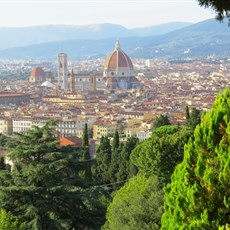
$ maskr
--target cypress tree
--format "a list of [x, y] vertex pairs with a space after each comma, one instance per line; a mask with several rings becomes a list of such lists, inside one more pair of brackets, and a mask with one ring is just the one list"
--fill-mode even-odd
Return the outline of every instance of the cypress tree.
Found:
[[218, 229], [222, 229], [230, 223], [230, 191], [229, 187], [230, 163], [230, 156], [229, 152], [230, 146], [230, 95], [228, 87], [224, 93], [220, 92], [215, 101], [212, 108], [209, 112], [204, 113], [201, 119], [201, 123], [196, 128], [194, 134], [194, 139], [190, 139], [188, 144], [185, 146], [183, 162], [177, 166], [173, 174], [171, 184], [167, 185], [165, 189], [165, 212], [162, 218], [162, 229]]
[[117, 150], [119, 147], [119, 142], [120, 144], [119, 138], [119, 134], [117, 130], [114, 135], [113, 141], [112, 144], [112, 151], [114, 152], [116, 148]]
[[127, 139], [127, 140], [124, 144], [120, 154], [120, 158], [118, 176], [118, 181], [122, 181], [130, 178], [135, 175], [136, 175], [137, 171], [137, 167], [131, 162], [130, 157], [132, 151], [137, 145], [139, 141], [138, 138], [134, 137], [131, 137]]
[[186, 125], [189, 126], [190, 114], [189, 108], [190, 107], [186, 106], [185, 117], [186, 121]]
[[89, 143], [88, 130], [87, 123], [85, 123], [85, 126], [83, 131], [82, 140], [82, 158], [81, 156], [82, 161], [87, 161], [86, 163], [86, 167], [83, 172], [82, 172], [86, 179], [88, 179], [88, 180], [92, 178], [91, 163], [89, 160], [91, 159], [90, 154]]
[[109, 183], [111, 178], [110, 177], [110, 172], [109, 167], [110, 169], [112, 151], [109, 139], [107, 138], [109, 137], [102, 137], [98, 148], [96, 154], [96, 175], [104, 182]]
[[90, 146], [89, 145], [88, 130], [88, 127], [86, 122], [85, 124], [82, 137], [82, 147]]
[[121, 150], [120, 147], [119, 134], [117, 130], [114, 135], [114, 136], [112, 144], [112, 149], [111, 162], [109, 170], [110, 172], [110, 180], [112, 183], [117, 182], [117, 175], [119, 168], [120, 154]]

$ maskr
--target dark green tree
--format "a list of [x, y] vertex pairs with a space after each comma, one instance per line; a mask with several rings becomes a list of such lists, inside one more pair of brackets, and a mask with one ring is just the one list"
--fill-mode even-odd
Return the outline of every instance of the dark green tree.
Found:
[[137, 174], [137, 167], [131, 162], [130, 157], [132, 150], [136, 147], [139, 142], [138, 138], [134, 137], [131, 137], [127, 139], [127, 140], [124, 144], [120, 153], [119, 172], [118, 170], [117, 179], [119, 181], [123, 181], [128, 179], [132, 177]]
[[166, 115], [161, 114], [161, 115], [156, 117], [154, 123], [153, 122], [153, 127], [154, 129], [158, 128], [162, 126], [168, 125], [172, 125], [171, 124], [169, 120], [169, 117]]
[[110, 172], [109, 168], [110, 170], [111, 159], [112, 151], [110, 143], [110, 139], [109, 141], [108, 137], [102, 137], [100, 141], [100, 144], [96, 152], [96, 168], [95, 172], [96, 176], [102, 180], [104, 182], [109, 183], [111, 178]]
[[157, 177], [153, 176], [146, 178], [142, 175], [138, 175], [130, 179], [116, 194], [113, 200], [108, 209], [107, 214], [107, 221], [102, 229], [107, 230], [115, 230], [120, 229], [125, 230], [136, 229], [149, 230], [149, 229], [153, 230], [160, 229], [161, 216], [163, 212], [163, 191], [160, 187]]
[[186, 127], [180, 126], [163, 126], [153, 131], [151, 138], [143, 142], [136, 147], [133, 151], [131, 155], [131, 161], [137, 166], [141, 173], [149, 176], [153, 174], [157, 176], [162, 183], [162, 186], [170, 181], [171, 176], [177, 164], [181, 163], [183, 159], [184, 147], [192, 133], [192, 131]]
[[224, 21], [223, 20], [226, 16], [229, 20], [230, 18], [230, 2], [227, 0], [198, 0], [200, 6], [204, 6], [206, 8], [210, 8], [214, 10], [216, 14], [216, 19], [220, 21]]
[[191, 113], [189, 110], [188, 105], [186, 108], [186, 125], [192, 129], [193, 130], [194, 130], [196, 126], [200, 123], [201, 115], [202, 114], [201, 111], [195, 108], [192, 108]]
[[89, 139], [88, 134], [88, 128], [86, 123], [83, 131], [82, 140], [82, 155], [81, 159], [82, 161], [86, 161], [86, 168], [84, 170], [83, 175], [86, 177], [84, 178], [90, 180], [91, 177], [92, 179], [92, 173], [91, 169], [92, 165], [92, 161], [90, 161], [91, 157], [90, 156]]
[[186, 106], [185, 117], [186, 121], [186, 125], [188, 125], [188, 121], [190, 120], [190, 113], [189, 108], [190, 107]]
[[7, 142], [9, 139], [8, 137], [2, 134], [0, 134], [0, 146], [5, 146]]
[[101, 192], [99, 188], [88, 187], [79, 174], [85, 167], [85, 163], [79, 160], [80, 154], [69, 146], [66, 148], [59, 148], [57, 139], [53, 134], [54, 128], [48, 123], [42, 128], [35, 127], [27, 132], [26, 135], [16, 134], [8, 144], [8, 156], [14, 163], [12, 171], [0, 170], [0, 207], [10, 212], [22, 222], [27, 222], [30, 229], [42, 230], [47, 229], [82, 229], [89, 228], [98, 229], [104, 220], [102, 214], [104, 210], [99, 201]]
[[114, 136], [112, 144], [112, 151], [114, 152], [116, 148], [117, 150], [119, 147], [120, 142], [119, 139], [119, 134], [117, 130], [114, 135]]
[[188, 144], [185, 147], [183, 162], [177, 166], [173, 174], [171, 183], [165, 189], [165, 194], [166, 198], [165, 205], [165, 212], [162, 218], [162, 229], [219, 229], [224, 229], [230, 222], [230, 191], [229, 187], [230, 163], [230, 156], [229, 152], [230, 146], [230, 96], [229, 89], [226, 89], [224, 93], [220, 92], [215, 101], [212, 108], [209, 112], [204, 113], [201, 119], [201, 123], [196, 128], [194, 134], [194, 139], [190, 139]]
[[85, 124], [82, 137], [82, 147], [89, 146], [89, 142], [88, 131], [88, 127], [86, 122]]
[[[112, 148], [111, 161], [109, 169], [110, 173], [110, 182], [113, 183], [117, 182], [117, 174], [119, 170], [119, 166], [120, 158], [121, 149], [122, 145], [120, 145], [119, 136], [119, 134], [117, 130], [114, 135], [114, 137], [112, 143]], [[116, 187], [116, 183], [115, 186], [113, 187]]]
[[0, 156], [0, 170], [2, 170], [6, 169], [6, 167], [5, 160], [3, 156]]

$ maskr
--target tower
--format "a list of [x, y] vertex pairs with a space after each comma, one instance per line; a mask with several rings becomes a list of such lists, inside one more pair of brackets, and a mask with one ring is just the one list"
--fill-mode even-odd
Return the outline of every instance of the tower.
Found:
[[67, 54], [63, 53], [59, 53], [58, 56], [58, 83], [61, 88], [62, 89], [67, 90], [68, 88], [68, 78], [67, 61]]
[[96, 75], [92, 75], [90, 79], [90, 85], [89, 89], [91, 92], [95, 92], [96, 90]]
[[75, 76], [73, 70], [73, 68], [70, 75], [70, 92], [74, 93], [75, 91]]

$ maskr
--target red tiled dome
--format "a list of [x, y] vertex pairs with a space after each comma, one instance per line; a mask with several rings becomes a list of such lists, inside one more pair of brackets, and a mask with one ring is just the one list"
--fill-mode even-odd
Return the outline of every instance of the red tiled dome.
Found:
[[31, 70], [31, 72], [30, 76], [33, 77], [39, 77], [37, 76], [41, 77], [44, 77], [45, 75], [44, 70], [43, 72], [42, 68], [38, 67], [34, 68]]
[[115, 49], [107, 58], [104, 65], [104, 69], [114, 69], [122, 67], [131, 68], [133, 68], [133, 65], [131, 60], [127, 54], [123, 51], [120, 49], [120, 45], [117, 41]]

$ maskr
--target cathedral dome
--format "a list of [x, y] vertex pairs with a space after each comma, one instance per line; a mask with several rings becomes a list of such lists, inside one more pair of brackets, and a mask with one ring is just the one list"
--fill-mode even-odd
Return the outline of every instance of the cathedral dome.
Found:
[[45, 74], [42, 68], [38, 67], [34, 68], [33, 68], [31, 72], [30, 76], [39, 77], [44, 77], [45, 75]]
[[43, 82], [45, 79], [45, 73], [42, 68], [38, 67], [34, 68], [31, 70], [31, 71], [29, 79], [30, 82]]
[[115, 76], [120, 77], [133, 75], [133, 65], [131, 60], [129, 56], [122, 50], [121, 50], [119, 41], [117, 41], [115, 46], [115, 50], [107, 57], [104, 66], [104, 76], [107, 77], [111, 77]]

